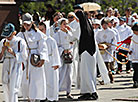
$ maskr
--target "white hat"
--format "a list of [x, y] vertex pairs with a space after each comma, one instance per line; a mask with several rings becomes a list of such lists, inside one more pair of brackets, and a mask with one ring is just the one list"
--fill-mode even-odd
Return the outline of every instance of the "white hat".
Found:
[[58, 21], [58, 25], [60, 26], [62, 21], [65, 20], [66, 22], [69, 21], [65, 18], [60, 18]]
[[94, 19], [93, 24], [99, 24], [100, 26], [101, 22], [101, 21], [97, 19]]
[[32, 16], [28, 13], [25, 13], [22, 17], [23, 23], [31, 24], [33, 20]]
[[138, 16], [136, 12], [132, 14], [132, 16], [136, 16], [137, 19], [138, 17]]

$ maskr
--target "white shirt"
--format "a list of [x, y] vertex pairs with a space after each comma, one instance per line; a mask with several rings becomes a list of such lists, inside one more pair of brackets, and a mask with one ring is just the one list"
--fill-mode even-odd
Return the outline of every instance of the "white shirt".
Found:
[[[128, 20], [127, 25], [132, 26], [135, 21], [135, 18], [131, 16], [129, 16]], [[126, 21], [127, 19], [125, 15]]]
[[[27, 57], [28, 53], [27, 55], [27, 49], [26, 51], [27, 46], [25, 41], [19, 37], [14, 36], [11, 41], [10, 41], [6, 39], [5, 38], [1, 40], [0, 45], [0, 52], [1, 52], [4, 40], [6, 40], [6, 42], [9, 42], [10, 46], [13, 50], [16, 56], [15, 58], [12, 54], [8, 53], [10, 52], [5, 51], [5, 53], [3, 57], [14, 57], [18, 64], [19, 63], [25, 62], [28, 56]], [[20, 52], [18, 52], [18, 43], [20, 40]]]
[[72, 34], [69, 30], [68, 33], [64, 32], [61, 30], [59, 30], [53, 37], [56, 41], [58, 46], [60, 55], [61, 55], [64, 50], [71, 49], [72, 47], [72, 45], [70, 43], [72, 38]]
[[[120, 41], [123, 41], [128, 38], [128, 37], [133, 35], [133, 33], [131, 29], [132, 28], [125, 24], [121, 25], [120, 25], [115, 28], [118, 30], [120, 37]], [[123, 44], [122, 47], [129, 48], [129, 46], [125, 44]]]
[[48, 49], [48, 52], [49, 60], [52, 66], [57, 66], [55, 65], [61, 66], [60, 58], [57, 44], [56, 40], [53, 38], [48, 34], [46, 41]]
[[131, 42], [130, 47], [130, 51], [132, 51], [132, 62], [134, 63], [138, 63], [138, 35], [136, 35], [134, 34], [132, 38], [130, 39], [132, 39]]
[[73, 41], [77, 39], [78, 41], [80, 37], [80, 31], [81, 33], [80, 29], [80, 25], [79, 22], [78, 22], [75, 20], [70, 23], [69, 24], [70, 27], [72, 28], [71, 31], [73, 35], [74, 39], [72, 39]]
[[94, 34], [96, 38], [97, 33], [102, 30], [98, 28], [96, 29], [92, 29], [94, 30]]
[[[116, 39], [116, 35], [114, 31], [108, 28], [105, 30], [104, 29], [98, 32], [96, 36], [96, 40], [98, 44], [100, 43], [107, 42], [105, 43], [116, 44], [117, 43]], [[102, 56], [105, 62], [112, 62], [113, 60], [113, 59], [109, 54], [105, 52]], [[113, 51], [115, 48], [116, 47], [112, 46], [106, 50], [108, 51], [108, 52], [113, 55]]]
[[120, 37], [119, 33], [117, 29], [112, 27], [111, 29], [115, 31], [117, 42], [120, 42]]
[[[31, 49], [32, 47], [31, 54], [35, 53], [36, 54], [40, 54], [40, 59], [45, 59], [43, 60], [48, 61], [48, 52], [46, 43], [44, 39], [45, 35], [40, 31], [39, 30], [36, 32], [33, 30], [29, 31], [25, 31], [24, 34], [26, 38], [28, 44]], [[23, 33], [21, 32], [20, 32], [16, 35], [24, 39]]]
[[120, 37], [121, 42], [122, 41], [129, 37], [130, 35], [131, 37], [133, 33], [130, 27], [124, 24], [122, 25], [120, 25], [115, 28], [118, 30]]

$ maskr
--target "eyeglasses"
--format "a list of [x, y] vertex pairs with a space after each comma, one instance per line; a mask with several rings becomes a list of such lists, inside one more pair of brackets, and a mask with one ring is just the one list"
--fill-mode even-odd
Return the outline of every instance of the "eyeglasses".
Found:
[[68, 19], [73, 19], [75, 17], [73, 16], [68, 16]]
[[30, 24], [28, 24], [24, 23], [23, 25], [28, 27], [32, 25]]

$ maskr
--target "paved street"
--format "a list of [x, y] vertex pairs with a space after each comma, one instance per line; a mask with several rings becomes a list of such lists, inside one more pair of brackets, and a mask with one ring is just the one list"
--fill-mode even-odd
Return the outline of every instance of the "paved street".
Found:
[[[127, 102], [132, 102], [132, 100], [133, 100], [137, 98], [137, 101], [136, 100], [134, 101], [133, 102], [138, 102], [138, 89], [132, 88], [133, 85], [132, 80], [132, 76], [133, 72], [129, 73], [131, 74], [127, 74], [124, 72], [120, 75], [114, 75], [115, 79], [115, 80], [114, 84], [102, 85], [97, 85], [97, 90], [99, 97], [100, 98], [96, 101], [89, 100], [81, 101], [77, 101], [77, 99], [79, 95], [79, 90], [72, 89], [72, 95], [74, 96], [74, 100], [70, 101], [66, 99], [65, 94], [65, 92], [61, 92], [60, 95], [60, 101], [58, 102], [113, 102], [111, 101], [116, 102], [126, 102], [122, 100], [127, 100]], [[0, 83], [0, 102], [3, 102], [4, 101], [3, 96], [2, 86]], [[18, 102], [23, 102], [22, 99], [23, 98], [19, 98], [20, 101]], [[2, 66], [0, 63], [0, 69], [1, 70], [1, 65]], [[0, 73], [1, 76], [1, 71], [0, 70]], [[99, 80], [101, 79], [96, 79]], [[1, 79], [0, 82], [1, 84]], [[131, 100], [129, 100], [130, 98]]]

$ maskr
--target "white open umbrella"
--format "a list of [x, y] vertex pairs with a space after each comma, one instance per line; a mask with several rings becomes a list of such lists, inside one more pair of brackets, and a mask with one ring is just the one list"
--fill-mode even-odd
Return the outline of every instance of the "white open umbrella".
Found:
[[101, 6], [99, 4], [90, 2], [85, 3], [80, 4], [84, 9], [84, 11], [92, 11], [101, 10]]

